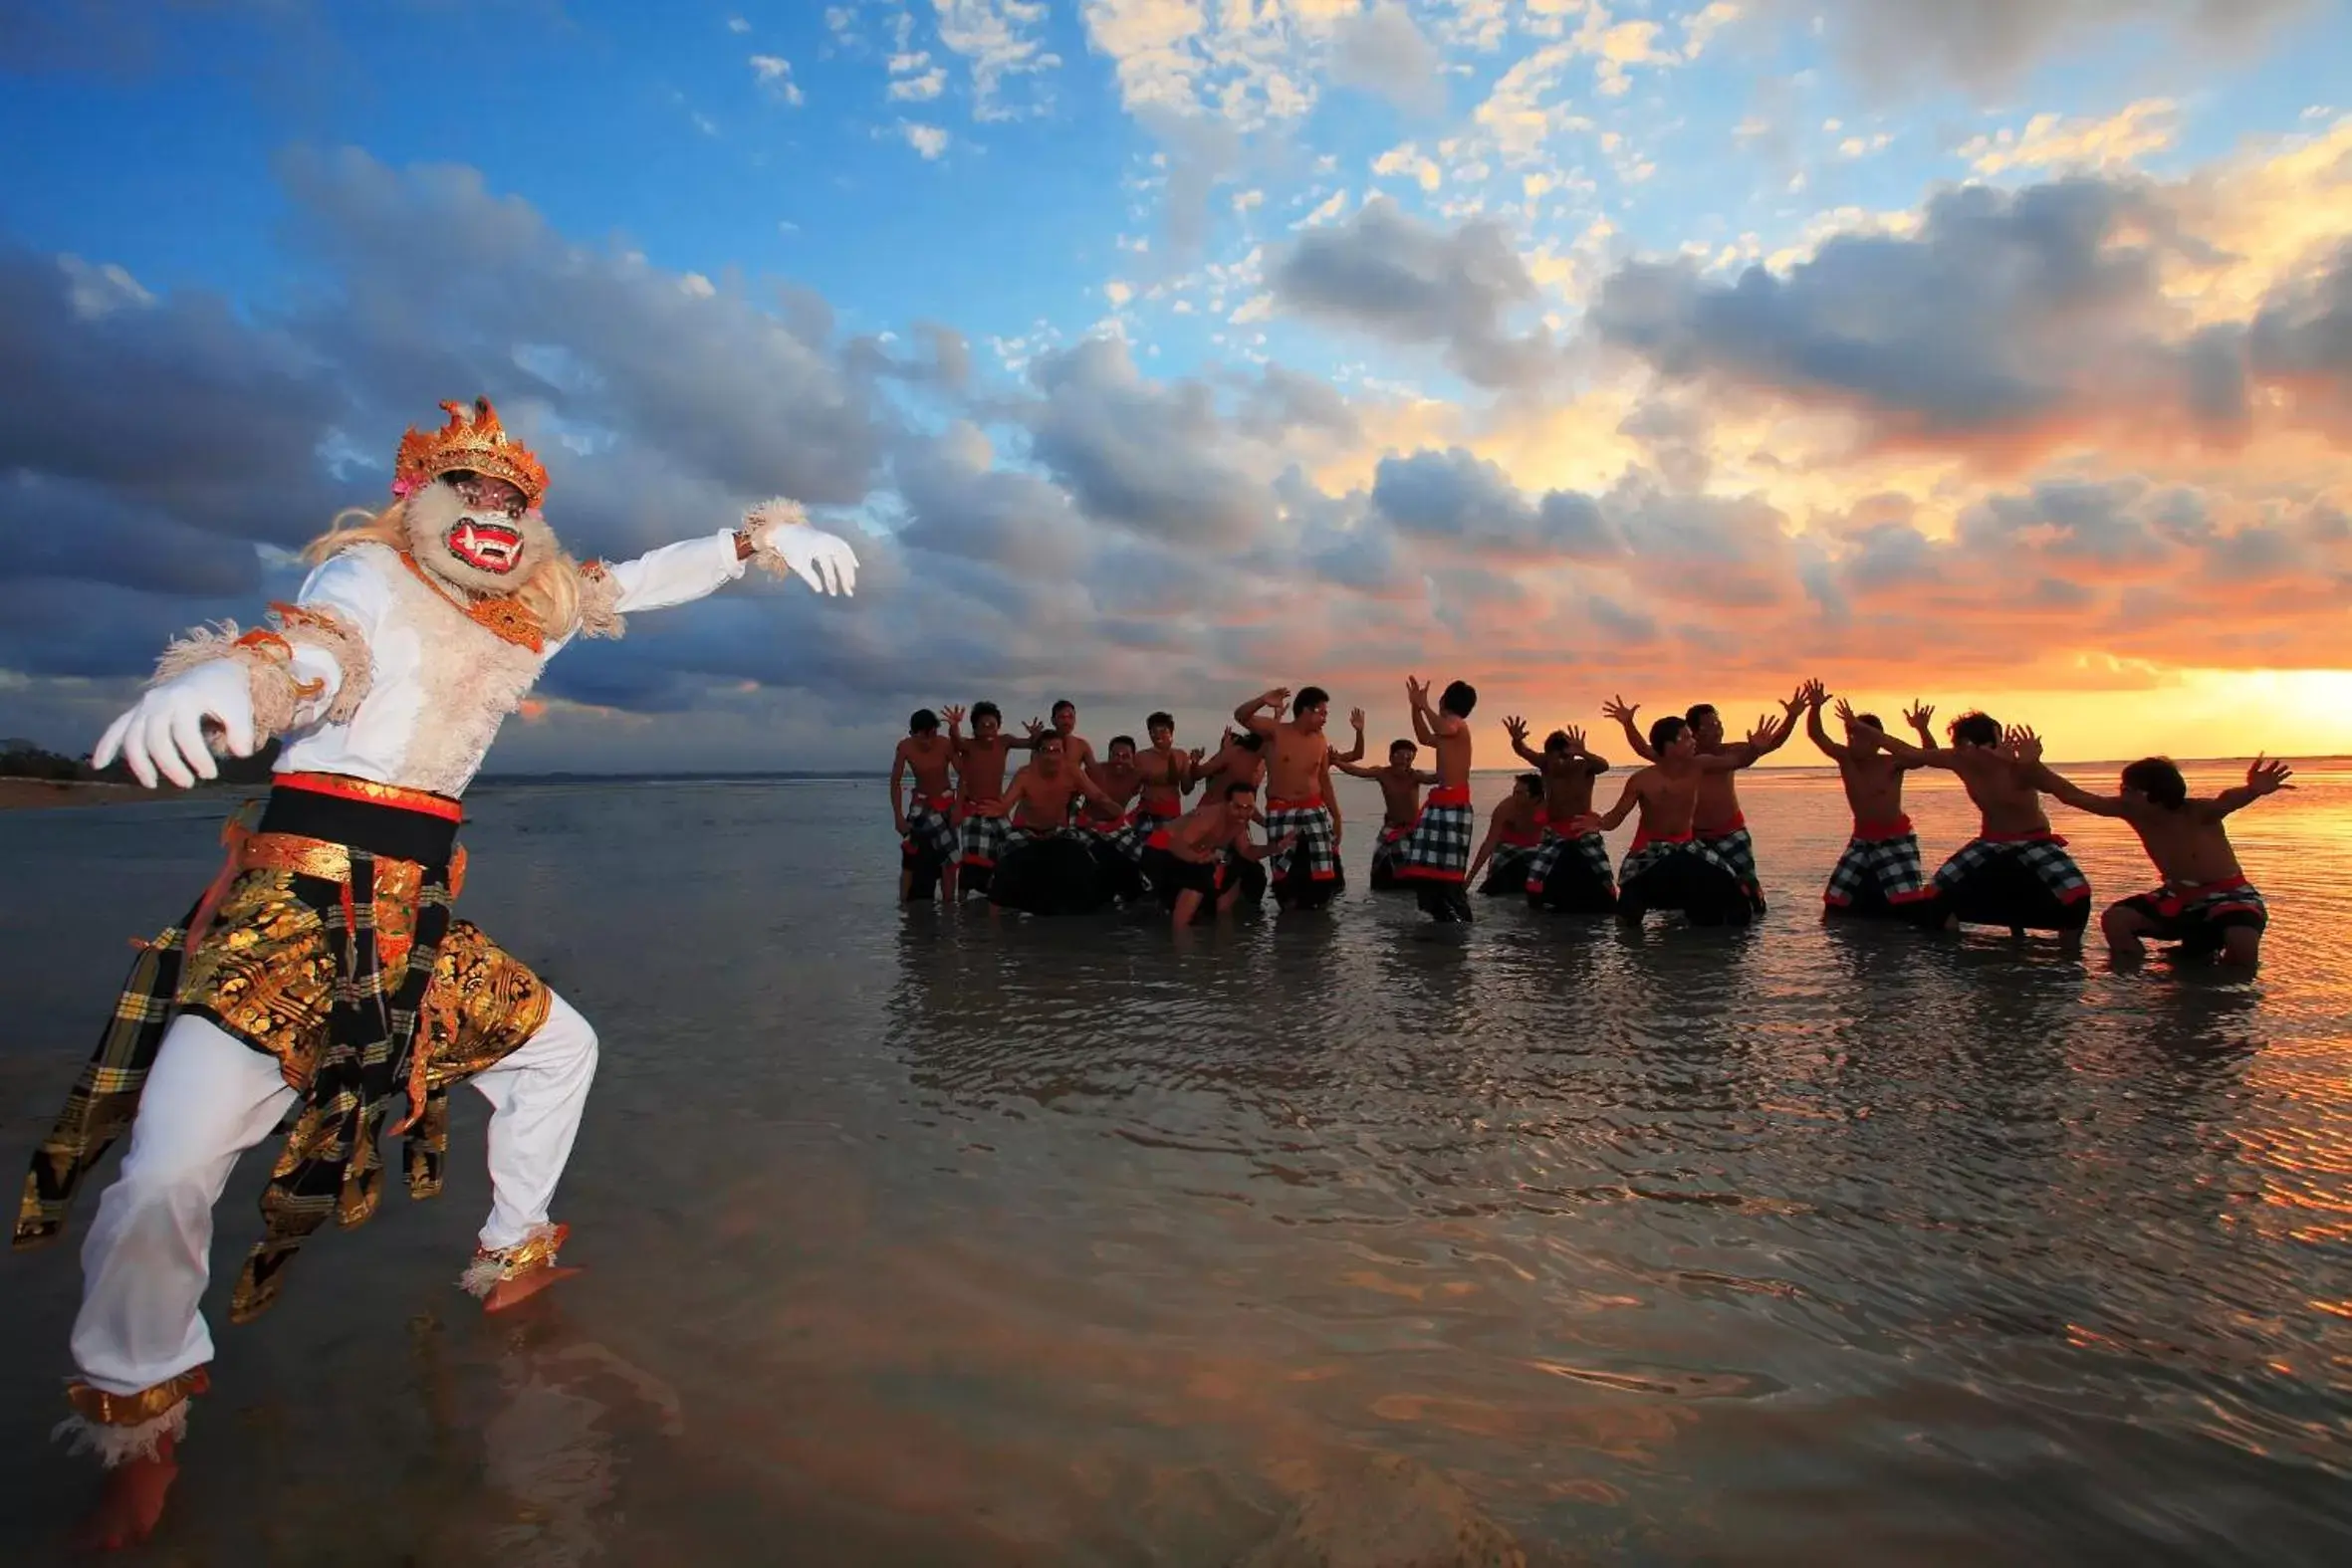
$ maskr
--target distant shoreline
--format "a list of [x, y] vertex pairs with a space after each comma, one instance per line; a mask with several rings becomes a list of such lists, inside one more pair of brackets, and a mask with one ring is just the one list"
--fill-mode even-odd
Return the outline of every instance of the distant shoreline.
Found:
[[[475, 787], [611, 786], [658, 784], [883, 784], [888, 776], [881, 772], [792, 771], [721, 773], [685, 771], [624, 774], [581, 774], [573, 773], [484, 775], [475, 782]], [[259, 781], [201, 785], [197, 790], [150, 789], [131, 784], [87, 780], [69, 781], [0, 777], [0, 810], [42, 809], [188, 798], [201, 794], [240, 792], [257, 796], [265, 787]], [[1759, 767], [1752, 776], [1835, 777], [1835, 769], [1826, 763]], [[2051, 766], [2078, 773], [2113, 772], [2126, 765], [2122, 760], [2062, 761]], [[2242, 767], [2251, 759], [2176, 759], [2186, 771]], [[2352, 757], [2281, 758], [2290, 765], [2352, 764]], [[1529, 771], [1523, 767], [1475, 768], [1474, 776], [1506, 777]]]

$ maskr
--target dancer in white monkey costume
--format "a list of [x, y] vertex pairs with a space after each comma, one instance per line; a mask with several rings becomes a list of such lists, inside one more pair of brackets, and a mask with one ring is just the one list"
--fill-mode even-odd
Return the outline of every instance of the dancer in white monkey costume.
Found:
[[198, 1304], [208, 1278], [213, 1209], [239, 1155], [290, 1121], [263, 1203], [266, 1228], [234, 1286], [230, 1318], [242, 1323], [272, 1305], [302, 1241], [330, 1216], [347, 1228], [369, 1219], [382, 1193], [379, 1133], [401, 1133], [411, 1194], [439, 1190], [449, 1088], [470, 1079], [492, 1105], [487, 1154], [494, 1201], [461, 1284], [499, 1312], [574, 1271], [557, 1264], [567, 1232], [548, 1213], [578, 1130], [598, 1049], [589, 1023], [526, 966], [449, 910], [464, 876], [460, 800], [505, 718], [574, 635], [619, 637], [625, 614], [701, 599], [758, 562], [828, 594], [852, 592], [857, 560], [845, 542], [808, 526], [793, 503], [769, 502], [733, 528], [614, 563], [574, 561], [540, 514], [547, 472], [482, 400], [400, 443], [388, 509], [347, 514], [311, 548], [316, 570], [266, 627], [202, 629], [167, 649], [148, 692], [105, 734], [93, 762], [122, 757], [142, 784], [216, 778], [210, 736], [237, 757], [282, 738], [273, 786], [256, 822], [231, 822], [226, 860], [185, 921], [144, 945], [102, 1040], [26, 1179], [14, 1234], [19, 1247], [55, 1239], [86, 1174], [125, 1129], [130, 1143], [83, 1245], [84, 1299], [72, 1333], [71, 1434], [110, 1466], [91, 1544], [120, 1545], [150, 1532], [175, 1472], [173, 1454], [214, 1350]]

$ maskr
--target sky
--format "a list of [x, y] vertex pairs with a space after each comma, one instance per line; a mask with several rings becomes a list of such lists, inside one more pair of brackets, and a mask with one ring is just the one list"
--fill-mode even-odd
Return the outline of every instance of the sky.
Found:
[[865, 564], [852, 600], [755, 582], [566, 650], [489, 760], [493, 772], [880, 767], [912, 708], [993, 698], [1018, 720], [1067, 695], [1097, 744], [1167, 706], [1192, 745], [1259, 690], [1316, 684], [1370, 713], [1374, 748], [1405, 732], [1404, 677], [1474, 680], [1485, 717], [1591, 726], [1617, 692], [1654, 715], [1713, 700], [1741, 722], [1808, 675], [1889, 715], [1914, 698], [2037, 725], [2057, 758], [2352, 753], [2352, 4], [2337, 0], [941, 0], [644, 5], [597, 0], [90, 0], [0, 11], [0, 734], [83, 752], [180, 629], [290, 595], [300, 548], [343, 507], [382, 505], [400, 432], [479, 392], [550, 466], [549, 519], [576, 555], [614, 558], [733, 524], [748, 503], [787, 494], [853, 540]]

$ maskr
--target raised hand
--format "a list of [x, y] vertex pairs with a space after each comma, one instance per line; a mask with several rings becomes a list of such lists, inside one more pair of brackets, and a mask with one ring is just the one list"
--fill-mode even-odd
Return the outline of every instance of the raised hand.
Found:
[[1359, 707], [1353, 707], [1349, 712], [1349, 722], [1352, 728], [1358, 731], [1364, 730], [1366, 724], [1366, 716], [1364, 710]]
[[1206, 755], [1203, 749], [1195, 747], [1189, 750], [1187, 754], [1192, 765], [1196, 766], [1204, 760]]
[[1639, 705], [1627, 705], [1621, 696], [1614, 696], [1604, 703], [1601, 710], [1605, 718], [1630, 726], [1639, 712]]
[[1417, 708], [1426, 708], [1429, 689], [1429, 682], [1408, 675], [1405, 684], [1409, 702]]
[[1819, 686], [1819, 682], [1809, 680], [1798, 685], [1790, 698], [1782, 702], [1785, 716], [1791, 720], [1813, 702], [1813, 693]]
[[227, 752], [236, 757], [251, 756], [264, 736], [257, 734], [248, 667], [241, 659], [219, 658], [198, 663], [169, 680], [151, 688], [106, 731], [92, 757], [93, 769], [105, 769], [119, 754], [135, 778], [146, 787], [156, 787], [158, 775], [181, 788], [218, 778], [218, 768], [203, 735], [207, 720], [220, 724]]
[[1746, 736], [1746, 744], [1752, 748], [1765, 749], [1778, 737], [1778, 723], [1767, 715], [1761, 715]]
[[948, 705], [942, 709], [942, 716], [946, 724], [951, 728], [960, 726], [964, 719], [966, 712], [965, 708], [959, 705]]
[[1025, 730], [1028, 738], [1034, 741], [1042, 737], [1046, 731], [1046, 727], [1040, 719], [1034, 717], [1025, 722]]
[[1834, 716], [1849, 729], [1863, 728], [1849, 702], [1842, 697], [1836, 700], [1833, 710]]
[[2043, 749], [2041, 740], [2032, 728], [2021, 725], [2013, 725], [2003, 735], [2003, 750], [2021, 764], [2030, 765], [2039, 763]]
[[1904, 716], [1907, 722], [1920, 731], [1927, 732], [1935, 711], [1934, 706], [1921, 701], [1916, 701]]
[[1571, 756], [1580, 756], [1587, 755], [1585, 732], [1580, 727], [1569, 726], [1563, 731], [1567, 744], [1567, 750]]
[[2296, 787], [2287, 782], [2291, 777], [2291, 769], [2283, 763], [2270, 760], [2259, 754], [2247, 771], [2246, 785], [2258, 794], [2267, 794], [2276, 790]]
[[1260, 696], [1259, 703], [1260, 708], [1271, 708], [1279, 712], [1288, 706], [1291, 696], [1291, 688], [1274, 688]]
[[1525, 745], [1529, 732], [1529, 726], [1523, 717], [1514, 715], [1505, 717], [1503, 724], [1509, 738], [1516, 744]]

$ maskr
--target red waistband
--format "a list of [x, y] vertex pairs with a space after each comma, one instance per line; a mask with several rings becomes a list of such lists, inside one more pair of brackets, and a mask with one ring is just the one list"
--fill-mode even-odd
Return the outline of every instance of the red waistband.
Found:
[[957, 797], [953, 790], [928, 795], [917, 792], [914, 796], [911, 803], [916, 806], [922, 806], [945, 812], [950, 811], [954, 808]]
[[1082, 826], [1094, 831], [1107, 833], [1121, 830], [1133, 825], [1134, 815], [1133, 811], [1127, 811], [1112, 819], [1107, 819], [1091, 816], [1084, 817], [1081, 822]]
[[1737, 812], [1728, 822], [1707, 827], [1703, 830], [1694, 829], [1695, 835], [1710, 838], [1724, 837], [1747, 828], [1744, 812]]
[[2066, 839], [2052, 830], [2045, 829], [2018, 833], [1998, 833], [1982, 830], [1978, 836], [1981, 842], [2000, 844], [2045, 842], [2063, 848], [2067, 843]]
[[1534, 848], [1540, 844], [1543, 834], [1542, 824], [1538, 824], [1536, 828], [1529, 830], [1507, 830], [1502, 834], [1500, 842], [1508, 847]]
[[1266, 807], [1268, 811], [1288, 811], [1328, 810], [1328, 802], [1320, 798], [1310, 799], [1292, 799], [1270, 798]]
[[1696, 835], [1692, 831], [1674, 835], [1652, 835], [1645, 829], [1638, 829], [1629, 849], [1629, 854], [1636, 853], [1649, 846], [1661, 844], [1680, 844], [1694, 842]]
[[1423, 806], [1468, 806], [1471, 802], [1470, 787], [1466, 784], [1459, 785], [1442, 785], [1431, 788], [1425, 798]]
[[1146, 847], [1167, 850], [1172, 849], [1172, 839], [1170, 829], [1162, 827], [1152, 832], [1146, 840]]
[[463, 821], [463, 807], [459, 800], [431, 792], [334, 774], [295, 772], [284, 772], [273, 775], [273, 786], [307, 791], [363, 803], [414, 812], [453, 822]]
[[1907, 814], [1892, 819], [1867, 821], [1857, 819], [1854, 825], [1852, 836], [1857, 839], [1868, 841], [1892, 839], [1912, 834], [1915, 828]]
[[1136, 808], [1142, 812], [1167, 817], [1183, 815], [1182, 795], [1172, 789], [1156, 797], [1151, 790], [1145, 789]]
[[2185, 901], [2193, 901], [2217, 894], [2241, 890], [2250, 890], [2252, 886], [2249, 878], [2242, 874], [2206, 884], [2183, 887], [2167, 882], [2165, 891], [2169, 896]]

